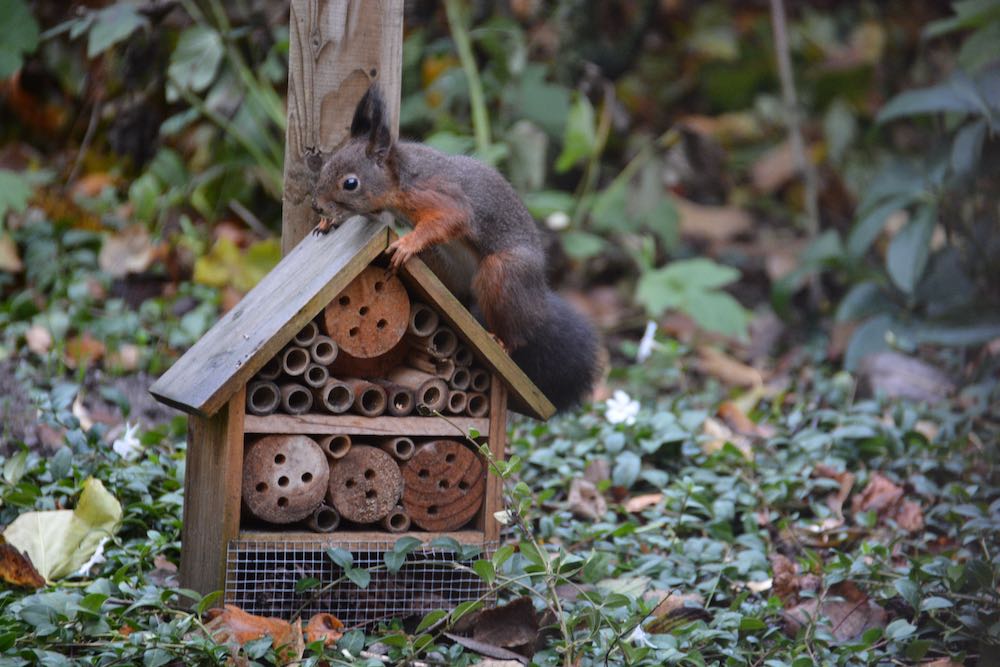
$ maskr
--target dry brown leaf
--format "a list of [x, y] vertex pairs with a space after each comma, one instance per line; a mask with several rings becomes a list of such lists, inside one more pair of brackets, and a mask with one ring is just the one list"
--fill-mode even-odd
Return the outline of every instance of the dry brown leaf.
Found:
[[116, 278], [121, 278], [130, 273], [142, 273], [149, 267], [155, 257], [156, 249], [145, 226], [137, 223], [125, 229], [120, 233], [107, 236], [104, 240], [98, 258], [98, 263], [101, 270]]
[[70, 369], [85, 368], [102, 358], [105, 352], [105, 344], [93, 337], [88, 331], [80, 336], [73, 337], [66, 342], [65, 351], [65, 363]]
[[796, 606], [783, 612], [786, 632], [793, 637], [803, 627], [817, 619], [820, 625], [827, 626], [835, 638], [841, 643], [856, 639], [869, 629], [877, 627], [884, 628], [888, 617], [887, 612], [865, 594], [852, 582], [842, 582], [830, 588], [827, 597], [821, 602], [815, 598], [807, 600]]
[[703, 426], [703, 434], [708, 437], [702, 441], [701, 446], [703, 451], [709, 454], [715, 453], [722, 449], [727, 442], [731, 443], [748, 459], [753, 459], [753, 452], [750, 439], [745, 436], [734, 433], [729, 427], [712, 417], [707, 417]]
[[689, 593], [681, 594], [658, 591], [651, 591], [643, 596], [648, 600], [661, 598], [652, 611], [648, 622], [644, 624], [644, 630], [651, 634], [663, 634], [668, 633], [682, 623], [697, 620], [710, 620], [711, 616], [704, 608], [704, 599], [698, 593]]
[[858, 370], [859, 384], [866, 393], [883, 395], [889, 398], [901, 398], [930, 403], [938, 403], [954, 392], [956, 387], [950, 378], [937, 368], [918, 359], [895, 352], [890, 351], [870, 354], [862, 359]]
[[325, 646], [333, 646], [343, 635], [342, 631], [344, 627], [343, 623], [335, 616], [328, 613], [317, 613], [311, 617], [307, 625], [305, 633], [307, 643], [311, 643], [322, 640]]
[[793, 561], [781, 554], [773, 554], [770, 558], [773, 574], [772, 580], [774, 593], [786, 606], [792, 601], [796, 600], [800, 589], [797, 566]]
[[738, 142], [755, 141], [763, 136], [763, 127], [757, 116], [753, 113], [744, 111], [724, 113], [712, 116], [702, 115], [690, 115], [682, 117], [677, 123], [682, 126], [701, 134], [709, 135], [724, 144]]
[[754, 188], [759, 192], [766, 194], [772, 193], [779, 189], [795, 177], [798, 171], [795, 161], [794, 153], [790, 141], [787, 140], [767, 151], [751, 167], [751, 178]]
[[272, 639], [272, 644], [282, 661], [286, 663], [301, 659], [304, 651], [304, 644], [301, 629], [301, 621], [297, 621], [294, 625], [280, 618], [255, 616], [246, 612], [234, 605], [225, 605], [224, 609], [211, 609], [206, 613], [209, 619], [205, 626], [216, 642], [232, 646], [234, 655], [239, 647], [253, 640], [268, 636]]
[[724, 242], [751, 231], [753, 224], [752, 218], [746, 210], [731, 206], [711, 206], [699, 204], [674, 196], [674, 203], [680, 216], [679, 227], [681, 236], [707, 242]]
[[40, 325], [33, 325], [26, 331], [25, 336], [27, 345], [30, 351], [39, 355], [44, 355], [48, 353], [52, 346], [53, 340], [51, 333], [44, 327]]
[[45, 580], [36, 569], [27, 555], [9, 543], [4, 542], [0, 544], [0, 578], [11, 585], [28, 588], [35, 589], [45, 586]]
[[775, 428], [768, 424], [758, 424], [748, 417], [738, 403], [734, 401], [724, 401], [717, 410], [717, 414], [731, 429], [740, 434], [765, 438], [775, 435]]
[[928, 420], [918, 420], [914, 425], [913, 430], [922, 435], [930, 442], [936, 441], [940, 431], [940, 426], [935, 422]]
[[121, 371], [135, 371], [139, 366], [141, 351], [137, 345], [130, 343], [124, 343], [119, 346], [117, 350], [107, 353], [105, 362], [108, 366]]
[[903, 498], [903, 489], [895, 484], [881, 473], [875, 472], [871, 476], [867, 485], [863, 491], [852, 500], [852, 512], [873, 511], [881, 515], [895, 506]]
[[108, 172], [94, 172], [86, 175], [76, 180], [72, 187], [71, 191], [74, 196], [81, 196], [91, 198], [98, 196], [106, 187], [114, 184], [114, 179]]
[[582, 478], [575, 478], [571, 483], [568, 495], [569, 508], [576, 517], [587, 520], [596, 521], [602, 519], [607, 511], [607, 502], [592, 482]]
[[0, 271], [11, 273], [20, 273], [24, 267], [16, 244], [9, 234], [5, 233], [0, 233]]
[[584, 470], [583, 478], [595, 485], [599, 484], [610, 479], [611, 471], [609, 459], [601, 458], [597, 458], [589, 461]]
[[897, 507], [893, 517], [899, 527], [909, 532], [917, 532], [923, 529], [924, 525], [924, 521], [921, 506], [913, 501], [904, 499]]
[[531, 599], [525, 596], [516, 599], [504, 605], [491, 609], [485, 609], [479, 615], [473, 633], [473, 638], [477, 641], [504, 648], [514, 648], [534, 644], [539, 632], [539, 621]]
[[698, 352], [699, 356], [698, 367], [701, 372], [716, 378], [725, 384], [732, 386], [756, 387], [762, 385], [764, 379], [760, 371], [741, 362], [713, 347], [707, 346], [698, 346]]
[[856, 479], [854, 474], [848, 471], [838, 471], [825, 464], [819, 464], [812, 469], [814, 476], [822, 478], [834, 479], [840, 483], [840, 487], [837, 492], [827, 497], [827, 505], [839, 518], [843, 519], [843, 505], [853, 488]]
[[638, 513], [656, 505], [663, 499], [664, 495], [661, 493], [650, 493], [635, 496], [625, 501], [624, 506], [625, 510], [630, 513]]
[[939, 658], [932, 660], [918, 663], [919, 667], [963, 667], [963, 664], [952, 660], [949, 658]]

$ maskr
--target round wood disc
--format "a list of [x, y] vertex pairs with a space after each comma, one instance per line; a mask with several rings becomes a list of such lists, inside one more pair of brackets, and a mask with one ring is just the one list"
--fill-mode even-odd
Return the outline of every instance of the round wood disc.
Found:
[[379, 356], [391, 350], [401, 339], [409, 324], [410, 302], [405, 287], [397, 276], [387, 274], [386, 270], [378, 267], [368, 266], [337, 296], [325, 308], [323, 317], [328, 335], [336, 342], [340, 349], [352, 357], [365, 359]]
[[331, 463], [327, 495], [327, 500], [340, 514], [344, 519], [358, 523], [369, 523], [381, 520], [399, 503], [403, 488], [403, 481], [398, 465], [389, 454], [376, 447], [355, 444], [344, 457]]
[[437, 440], [421, 445], [411, 459], [403, 464], [401, 468], [404, 481], [403, 506], [414, 524], [428, 531], [447, 531], [459, 529], [475, 516], [482, 504], [485, 493], [485, 469], [480, 456], [460, 442], [451, 440]]
[[307, 518], [322, 501], [327, 488], [329, 476], [329, 469], [326, 458], [321, 449], [312, 439], [301, 435], [271, 435], [258, 440], [247, 449], [244, 458], [242, 485], [242, 497], [246, 506], [254, 516], [272, 523], [288, 523]]

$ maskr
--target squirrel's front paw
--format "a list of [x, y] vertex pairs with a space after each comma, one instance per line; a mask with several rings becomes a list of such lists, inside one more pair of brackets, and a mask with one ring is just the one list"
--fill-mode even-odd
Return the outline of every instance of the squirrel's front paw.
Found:
[[394, 273], [398, 271], [406, 262], [418, 252], [407, 240], [410, 236], [404, 236], [394, 241], [387, 247], [386, 252], [390, 257], [390, 271]]
[[327, 233], [337, 225], [332, 218], [324, 217], [320, 217], [319, 223], [317, 224], [312, 233], [316, 235], [322, 235]]

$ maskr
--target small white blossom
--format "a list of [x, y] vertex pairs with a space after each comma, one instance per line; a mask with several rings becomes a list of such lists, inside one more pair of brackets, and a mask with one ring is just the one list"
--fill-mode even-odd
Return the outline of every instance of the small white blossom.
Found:
[[112, 445], [114, 451], [125, 460], [136, 460], [140, 455], [142, 450], [142, 446], [140, 441], [136, 435], [139, 428], [139, 424], [131, 425], [126, 422], [125, 432], [122, 436], [115, 440]]
[[98, 545], [96, 550], [89, 560], [82, 565], [75, 573], [76, 576], [84, 577], [89, 576], [90, 570], [96, 565], [105, 562], [104, 549], [108, 539], [106, 536]]
[[633, 632], [629, 635], [628, 640], [637, 646], [642, 646], [650, 648], [656, 648], [654, 644], [650, 641], [649, 636], [642, 628], [641, 626], [637, 626]]
[[611, 398], [606, 401], [606, 409], [605, 416], [608, 421], [613, 424], [618, 424], [623, 423], [627, 425], [631, 425], [635, 423], [640, 407], [640, 403], [636, 400], [632, 399], [625, 391], [620, 390], [616, 390]]
[[563, 211], [555, 211], [546, 217], [546, 226], [553, 231], [559, 231], [567, 228], [570, 224], [571, 220], [568, 214]]
[[655, 334], [657, 330], [657, 323], [650, 319], [647, 323], [643, 336], [639, 343], [636, 355], [636, 361], [643, 364], [650, 356], [656, 344], [655, 339]]

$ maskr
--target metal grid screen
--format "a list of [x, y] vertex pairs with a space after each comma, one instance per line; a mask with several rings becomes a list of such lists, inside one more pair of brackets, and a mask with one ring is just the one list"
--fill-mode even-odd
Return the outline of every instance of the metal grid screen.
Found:
[[[286, 618], [300, 615], [306, 618], [317, 612], [330, 612], [348, 627], [440, 609], [449, 609], [461, 602], [477, 599], [487, 593], [487, 586], [470, 568], [477, 558], [489, 557], [497, 543], [485, 543], [480, 556], [461, 561], [453, 551], [425, 546], [411, 552], [397, 573], [387, 571], [382, 555], [393, 548], [393, 542], [330, 542], [307, 541], [262, 542], [232, 539], [228, 547], [225, 592], [225, 601], [253, 614]], [[343, 548], [352, 552], [354, 566], [368, 569], [372, 579], [363, 590], [348, 580], [327, 589], [324, 585], [341, 577], [344, 571], [330, 560], [326, 552], [331, 547]], [[297, 594], [296, 582], [310, 576], [322, 582], [312, 589]]]

